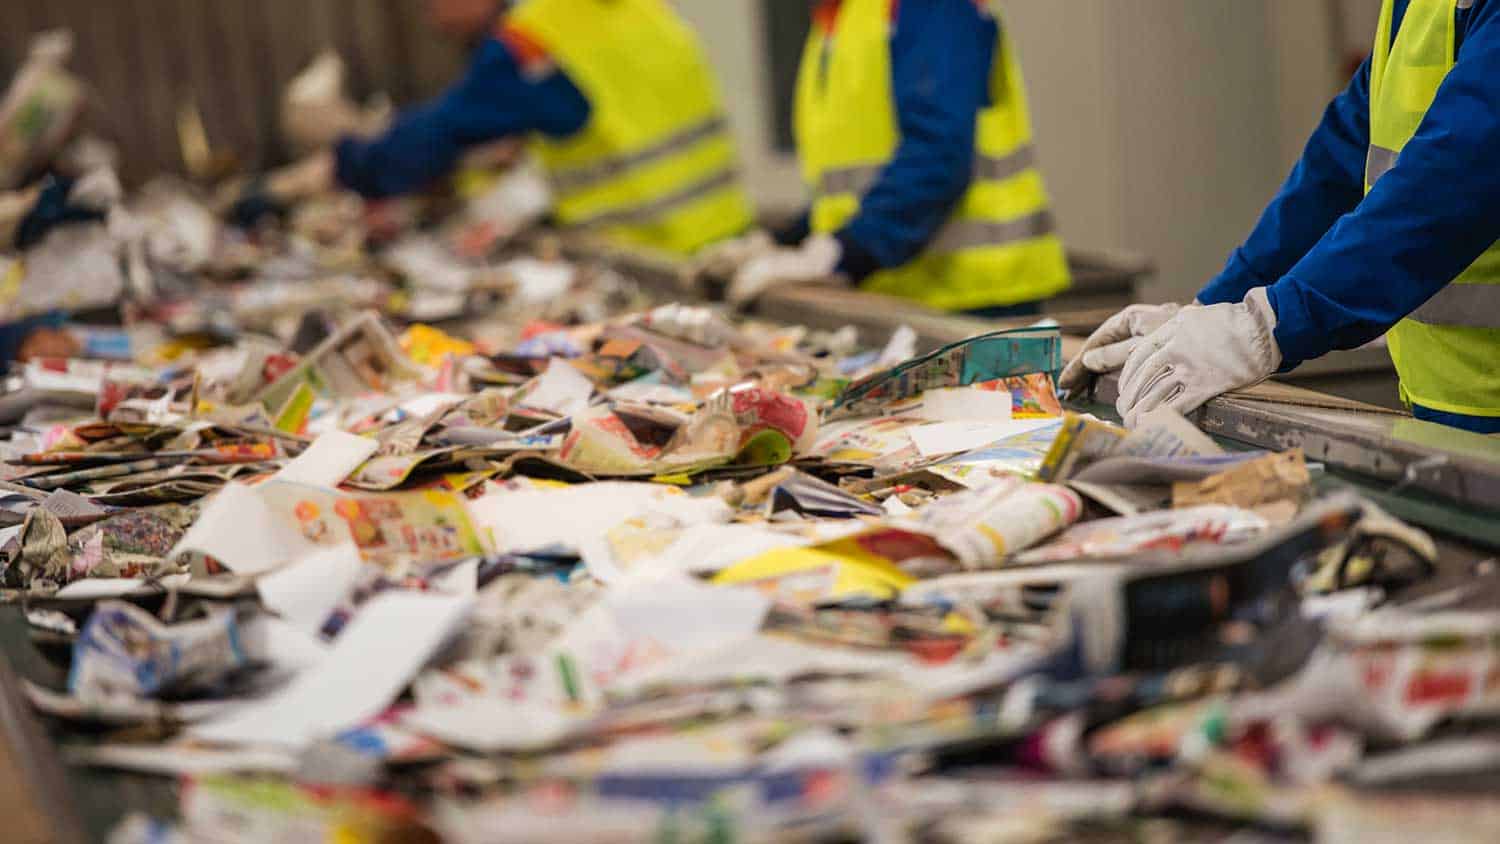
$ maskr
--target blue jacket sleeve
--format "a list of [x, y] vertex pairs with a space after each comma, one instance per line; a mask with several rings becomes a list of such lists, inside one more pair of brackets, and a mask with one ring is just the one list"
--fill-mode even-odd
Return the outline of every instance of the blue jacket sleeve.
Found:
[[368, 142], [345, 137], [336, 148], [338, 182], [371, 199], [411, 193], [450, 173], [468, 148], [533, 130], [555, 137], [565, 137], [579, 131], [587, 122], [591, 107], [576, 86], [558, 69], [539, 76], [524, 72], [519, 61], [500, 39], [485, 39], [463, 78], [434, 100], [401, 113], [385, 134]]
[[892, 161], [862, 199], [861, 210], [837, 235], [845, 251], [839, 270], [857, 281], [878, 269], [900, 266], [916, 257], [944, 223], [968, 187], [971, 178], [977, 116], [989, 99], [988, 83], [997, 40], [996, 21], [982, 14], [971, 0], [900, 2], [891, 48], [893, 84], [902, 141]]
[[1358, 205], [1363, 195], [1363, 172], [1368, 147], [1370, 62], [1366, 61], [1345, 91], [1331, 103], [1305, 149], [1303, 155], [1245, 243], [1231, 254], [1223, 271], [1198, 294], [1197, 299], [1204, 304], [1239, 303], [1251, 289], [1269, 286], [1283, 276], [1316, 245], [1338, 219]]
[[1313, 249], [1267, 291], [1278, 318], [1276, 336], [1285, 360], [1292, 364], [1338, 349], [1351, 348], [1375, 339], [1438, 292], [1500, 239], [1500, 168], [1495, 167], [1494, 152], [1500, 145], [1500, 2], [1474, 6], [1456, 64], [1444, 82], [1415, 137], [1405, 147], [1396, 166], [1384, 175], [1357, 209], [1341, 218]]

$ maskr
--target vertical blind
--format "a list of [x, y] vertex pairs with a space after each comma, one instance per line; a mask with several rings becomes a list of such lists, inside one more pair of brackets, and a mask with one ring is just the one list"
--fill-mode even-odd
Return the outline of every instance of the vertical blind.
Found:
[[433, 94], [457, 73], [462, 59], [456, 49], [441, 40], [423, 21], [421, 0], [39, 0], [5, 0], [0, 15], [0, 71], [7, 81], [24, 59], [33, 33], [59, 27], [72, 30], [76, 43], [70, 67], [93, 88], [95, 107], [90, 122], [121, 147], [123, 177], [135, 181], [163, 171], [180, 171], [183, 166], [176, 133], [176, 117], [182, 104], [196, 105], [214, 147], [231, 149], [248, 167], [268, 166], [283, 158], [276, 130], [279, 97], [285, 83], [321, 49], [335, 48], [347, 61], [349, 86], [358, 99], [381, 90], [400, 102]]

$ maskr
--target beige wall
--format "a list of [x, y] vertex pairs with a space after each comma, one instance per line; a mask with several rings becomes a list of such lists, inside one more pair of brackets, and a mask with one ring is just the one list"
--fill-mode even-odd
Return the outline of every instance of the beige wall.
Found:
[[[1342, 84], [1334, 45], [1337, 4], [1317, 0], [1000, 0], [1025, 65], [1042, 158], [1065, 237], [1078, 246], [1132, 249], [1153, 256], [1161, 270], [1147, 298], [1187, 298], [1219, 269], [1229, 251], [1244, 237], [1286, 173], [1329, 98]], [[772, 205], [796, 204], [801, 198], [792, 167], [766, 151], [759, 0], [679, 0], [678, 7], [702, 28], [719, 64], [758, 199]]]
[[[1242, 237], [1279, 176], [1278, 134], [1271, 63], [1266, 60], [1267, 20], [1265, 4], [1231, 0], [1091, 0], [1060, 5], [1012, 0], [1008, 17], [1029, 72], [1039, 144], [1066, 238], [1078, 245], [1129, 248], [1154, 256], [1161, 270], [1147, 298], [1186, 298], [1220, 267], [1230, 246]], [[1070, 30], [1084, 25], [1094, 57], [1081, 63]]]
[[741, 152], [751, 188], [761, 206], [775, 210], [799, 206], [803, 200], [803, 192], [793, 161], [772, 152], [769, 139], [771, 112], [768, 102], [769, 84], [764, 71], [766, 49], [764, 44], [760, 0], [678, 0], [677, 7], [685, 17], [697, 27], [709, 47], [724, 90], [731, 121], [740, 140]]

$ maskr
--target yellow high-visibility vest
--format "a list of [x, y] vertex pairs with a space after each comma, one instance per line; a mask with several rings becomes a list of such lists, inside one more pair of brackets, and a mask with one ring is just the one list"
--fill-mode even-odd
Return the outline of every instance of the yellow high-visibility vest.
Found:
[[[864, 282], [863, 289], [904, 297], [943, 310], [966, 310], [1043, 300], [1064, 290], [1071, 284], [1063, 245], [1055, 230], [1048, 195], [1036, 164], [1028, 106], [1017, 56], [1002, 25], [990, 82], [991, 105], [978, 114], [972, 183], [951, 216], [917, 258], [903, 266], [878, 272]], [[830, 29], [813, 28], [800, 69], [795, 112], [795, 133], [803, 177], [815, 195], [810, 224], [815, 233], [836, 232], [858, 213], [862, 196], [894, 157], [902, 140], [891, 76], [891, 0], [844, 0]]]
[[[1400, 376], [1403, 401], [1434, 410], [1476, 416], [1500, 416], [1500, 247], [1497, 243], [1434, 297], [1388, 332], [1390, 353]], [[1419, 129], [1441, 85], [1456, 63], [1456, 10], [1471, 0], [1411, 0], [1398, 31], [1394, 32], [1394, 0], [1385, 0], [1372, 60], [1370, 98], [1370, 144], [1365, 177], [1366, 193], [1397, 163], [1400, 154]]]
[[563, 225], [596, 229], [622, 242], [685, 254], [744, 231], [753, 223], [753, 207], [740, 182], [735, 149], [716, 83], [697, 36], [663, 0], [524, 0], [508, 14], [502, 25], [522, 33], [548, 53], [591, 104], [589, 122], [577, 135], [561, 140], [538, 138], [534, 143], [557, 194], [556, 215]]

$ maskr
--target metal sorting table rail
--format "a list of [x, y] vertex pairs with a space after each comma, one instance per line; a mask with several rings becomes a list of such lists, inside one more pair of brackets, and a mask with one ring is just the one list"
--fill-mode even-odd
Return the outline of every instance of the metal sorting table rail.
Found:
[[[832, 331], [852, 323], [873, 337], [884, 337], [904, 323], [918, 332], [920, 346], [930, 349], [997, 327], [1021, 327], [1036, 321], [1032, 318], [989, 321], [941, 313], [893, 297], [859, 292], [835, 285], [807, 286], [771, 291], [758, 303], [756, 313], [767, 319]], [[1085, 337], [1122, 307], [1137, 301], [1137, 287], [1155, 271], [1149, 260], [1128, 253], [1070, 250], [1068, 256], [1074, 282], [1071, 290], [1044, 305], [1044, 316], [1056, 321], [1065, 335]], [[1333, 353], [1305, 364], [1280, 378], [1283, 382], [1389, 409], [1400, 409], [1396, 375], [1387, 350], [1379, 345]], [[621, 249], [597, 240], [574, 237], [560, 240], [562, 251], [573, 258], [599, 260], [612, 264], [661, 294], [692, 298], [700, 294], [683, 280], [681, 261], [668, 256]]]
[[[1280, 450], [1302, 447], [1310, 460], [1322, 462], [1333, 476], [1390, 506], [1395, 514], [1437, 532], [1454, 534], [1473, 545], [1500, 551], [1500, 440], [1415, 420], [1406, 413], [1298, 387], [1293, 377], [1216, 399], [1193, 415], [1193, 421], [1212, 435], [1243, 446]], [[1022, 327], [1036, 321], [1030, 318], [991, 321], [942, 313], [901, 300], [826, 284], [772, 289], [756, 304], [756, 316], [828, 330], [853, 324], [868, 343], [878, 342], [904, 323], [917, 332], [919, 349], [928, 350], [998, 328]], [[613, 247], [592, 240], [573, 238], [560, 241], [563, 252], [576, 260], [601, 260], [660, 293], [691, 298], [696, 293], [684, 280], [681, 261]], [[1384, 349], [1368, 348], [1304, 366], [1318, 379], [1390, 368]], [[1066, 335], [1065, 354], [1073, 354], [1085, 336], [1113, 310], [1048, 311]], [[1107, 377], [1097, 384], [1090, 399], [1101, 415], [1108, 413], [1117, 395], [1117, 382]], [[1149, 271], [1149, 264], [1138, 261], [1122, 265], [1121, 273]]]
[[[1230, 447], [1303, 448], [1309, 459], [1327, 467], [1317, 483], [1324, 489], [1353, 487], [1400, 517], [1426, 528], [1436, 536], [1444, 556], [1439, 578], [1462, 578], [1478, 563], [1500, 553], [1500, 441], [1413, 420], [1403, 414], [1285, 385], [1265, 385], [1254, 390], [1216, 399], [1194, 415], [1195, 422]], [[119, 818], [134, 809], [167, 817], [175, 811], [174, 784], [166, 778], [66, 767], [53, 739], [25, 703], [18, 677], [55, 683], [61, 669], [44, 661], [31, 643], [20, 608], [0, 605], [0, 783], [0, 808], [10, 820], [6, 842], [81, 841], [102, 838]], [[759, 303], [756, 313], [764, 318], [828, 329], [853, 324], [873, 344], [904, 323], [917, 332], [924, 350], [998, 328], [1022, 326], [1033, 320], [988, 321], [939, 313], [889, 298], [836, 287], [807, 286], [773, 291]], [[563, 253], [575, 259], [605, 263], [662, 294], [692, 298], [676, 263], [571, 239], [562, 243]], [[1069, 335], [1068, 351], [1112, 311], [1113, 307], [1051, 314]], [[1110, 418], [1117, 383], [1103, 378], [1090, 395], [1070, 400], [1073, 407]]]

